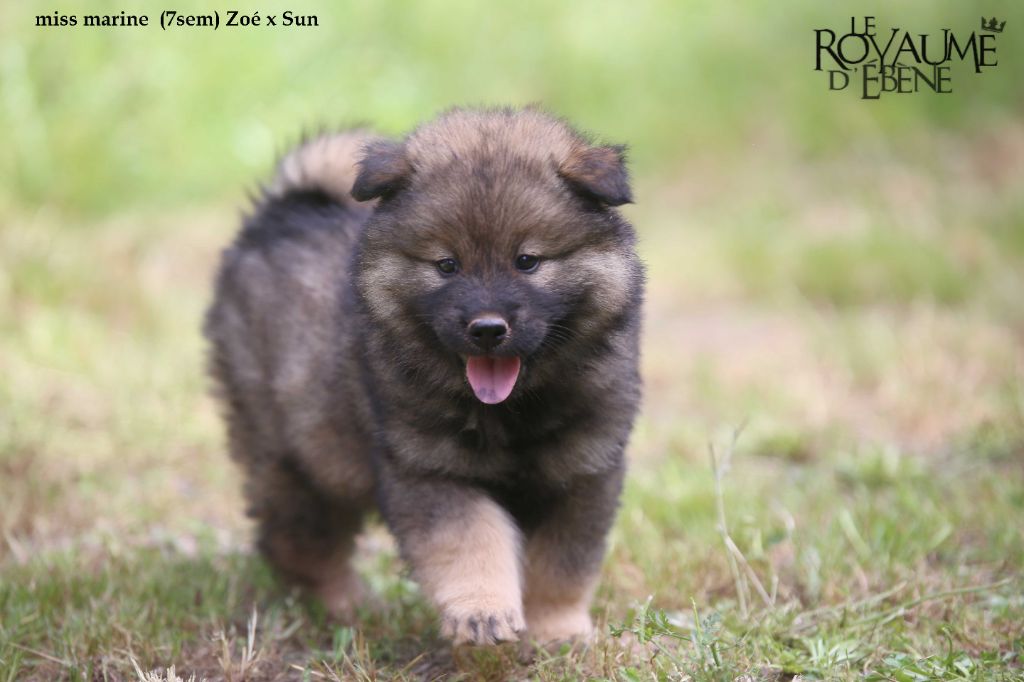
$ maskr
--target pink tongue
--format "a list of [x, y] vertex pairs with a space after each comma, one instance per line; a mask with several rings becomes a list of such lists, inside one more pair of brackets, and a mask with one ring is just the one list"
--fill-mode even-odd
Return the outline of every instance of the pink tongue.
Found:
[[501, 403], [509, 396], [517, 380], [520, 367], [520, 360], [516, 357], [500, 357], [470, 356], [467, 361], [467, 378], [477, 398], [482, 402], [489, 404]]

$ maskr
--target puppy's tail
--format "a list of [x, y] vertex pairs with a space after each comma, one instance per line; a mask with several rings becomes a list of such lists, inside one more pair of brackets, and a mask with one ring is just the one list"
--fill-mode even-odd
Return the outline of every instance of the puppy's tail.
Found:
[[307, 139], [283, 156], [280, 160], [271, 183], [265, 189], [265, 197], [271, 199], [281, 199], [294, 192], [321, 192], [343, 205], [353, 205], [358, 203], [350, 194], [358, 172], [357, 165], [365, 145], [375, 138], [369, 131], [357, 129], [342, 132], [323, 134]]

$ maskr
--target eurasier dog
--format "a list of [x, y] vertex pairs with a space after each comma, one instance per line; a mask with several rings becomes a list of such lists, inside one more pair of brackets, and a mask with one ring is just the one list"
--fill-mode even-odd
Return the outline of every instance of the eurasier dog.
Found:
[[424, 592], [439, 611], [443, 633], [455, 643], [490, 644], [526, 636], [540, 643], [585, 637], [592, 631], [589, 607], [624, 477], [624, 450], [641, 396], [637, 357], [644, 272], [634, 251], [635, 233], [615, 208], [632, 200], [621, 146], [597, 146], [565, 123], [538, 110], [456, 110], [447, 113], [396, 142], [355, 130], [311, 139], [285, 156], [222, 262], [205, 330], [212, 347], [211, 366], [226, 410], [231, 453], [245, 470], [250, 514], [258, 521], [260, 549], [280, 573], [312, 589], [335, 613], [350, 610], [361, 590], [348, 558], [366, 512], [378, 507]]

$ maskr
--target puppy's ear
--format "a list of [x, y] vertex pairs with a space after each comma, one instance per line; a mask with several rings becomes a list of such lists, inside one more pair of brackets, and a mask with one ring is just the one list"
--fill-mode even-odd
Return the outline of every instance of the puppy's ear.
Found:
[[616, 206], [633, 202], [625, 160], [625, 146], [620, 146], [579, 147], [562, 163], [558, 170], [559, 175], [577, 192], [611, 206]]
[[359, 170], [351, 192], [352, 197], [359, 201], [366, 201], [392, 194], [403, 186], [408, 180], [411, 170], [403, 143], [387, 140], [376, 140], [366, 145], [363, 155], [358, 164]]

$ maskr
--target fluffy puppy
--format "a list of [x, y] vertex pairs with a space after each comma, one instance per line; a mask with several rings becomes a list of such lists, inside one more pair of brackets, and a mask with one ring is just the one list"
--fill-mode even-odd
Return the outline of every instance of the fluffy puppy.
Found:
[[454, 110], [394, 142], [356, 131], [313, 138], [287, 155], [222, 262], [205, 328], [211, 347], [211, 367], [225, 408], [231, 453], [244, 469], [250, 514], [258, 521], [260, 549], [280, 573], [313, 589], [335, 611], [344, 612], [358, 599], [359, 587], [348, 560], [365, 512], [378, 507], [420, 586], [439, 611], [443, 632], [456, 643], [488, 644], [517, 639], [524, 630], [539, 643], [587, 636], [592, 629], [589, 608], [625, 473], [623, 453], [640, 400], [638, 358], [643, 272], [634, 250], [635, 232], [615, 208], [631, 200], [622, 147], [595, 145], [561, 120], [536, 110]]

